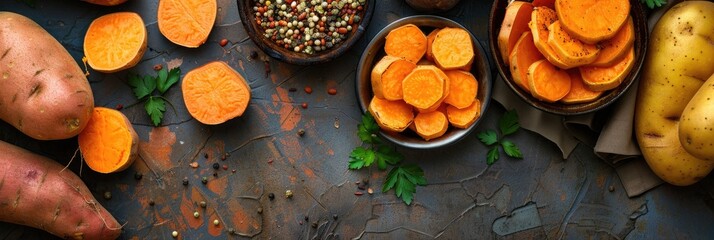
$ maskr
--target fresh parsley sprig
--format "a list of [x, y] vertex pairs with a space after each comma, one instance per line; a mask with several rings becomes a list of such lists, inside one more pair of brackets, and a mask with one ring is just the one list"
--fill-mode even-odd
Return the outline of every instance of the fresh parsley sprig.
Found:
[[174, 68], [169, 71], [167, 71], [165, 67], [158, 71], [156, 78], [148, 75], [142, 77], [136, 74], [130, 74], [129, 77], [128, 83], [132, 88], [134, 94], [140, 102], [145, 101], [144, 107], [147, 113], [150, 117], [154, 126], [159, 126], [163, 118], [164, 113], [166, 110], [166, 103], [169, 103], [173, 107], [170, 102], [163, 97], [163, 94], [172, 86], [176, 84], [179, 80], [181, 72], [180, 68]]
[[408, 205], [410, 205], [416, 191], [416, 186], [425, 186], [427, 182], [423, 171], [418, 165], [412, 164], [399, 165], [404, 158], [395, 148], [388, 145], [378, 136], [379, 128], [374, 119], [369, 113], [365, 113], [362, 117], [362, 121], [358, 126], [358, 135], [363, 144], [355, 148], [350, 154], [349, 169], [356, 170], [369, 167], [376, 162], [378, 169], [385, 171], [388, 165], [393, 166], [387, 176], [382, 188], [382, 192], [387, 192], [393, 188], [397, 197], [402, 199]]
[[481, 142], [487, 146], [491, 147], [487, 154], [487, 164], [491, 165], [499, 159], [500, 155], [499, 146], [503, 148], [504, 151], [508, 156], [521, 159], [523, 156], [518, 147], [511, 141], [504, 139], [504, 137], [512, 134], [519, 130], [520, 126], [518, 122], [518, 116], [515, 110], [510, 110], [503, 115], [499, 120], [499, 128], [501, 135], [499, 135], [495, 130], [487, 130], [478, 134], [477, 136]]
[[667, 1], [668, 0], [641, 0], [641, 2], [646, 3], [646, 4], [650, 9], [654, 9], [656, 7], [660, 7], [666, 5]]

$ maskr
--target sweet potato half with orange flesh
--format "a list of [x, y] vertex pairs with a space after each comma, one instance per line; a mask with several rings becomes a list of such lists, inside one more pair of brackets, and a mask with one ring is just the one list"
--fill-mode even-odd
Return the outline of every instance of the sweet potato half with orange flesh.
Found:
[[118, 12], [104, 15], [94, 20], [90, 25], [85, 35], [83, 47], [87, 62], [93, 69], [100, 72], [111, 73], [127, 69], [136, 65], [142, 58], [147, 48], [147, 32], [142, 19], [138, 14], [131, 12]]
[[440, 69], [432, 65], [418, 65], [404, 80], [402, 83], [403, 93], [403, 98], [406, 103], [414, 107], [421, 112], [427, 112], [436, 110], [449, 93], [450, 89], [449, 84], [450, 84], [448, 76]]
[[604, 41], [600, 43], [601, 49], [596, 60], [587, 66], [603, 67], [612, 66], [620, 60], [625, 57], [629, 49], [633, 47], [635, 35], [633, 19], [630, 17], [626, 23], [613, 38]]
[[242, 116], [250, 102], [251, 94], [251, 88], [243, 77], [231, 67], [223, 61], [214, 61], [192, 70], [184, 76], [181, 87], [183, 94], [183, 98], [188, 111], [195, 119], [204, 124], [213, 125], [220, 124], [236, 117]]
[[78, 136], [79, 147], [83, 157], [88, 166], [93, 170], [102, 173], [111, 173], [124, 170], [130, 166], [138, 156], [138, 136], [132, 125], [123, 113], [117, 110], [103, 107], [95, 107], [90, 121], [85, 129]]
[[572, 62], [576, 64], [572, 67], [586, 65], [596, 60], [600, 50], [596, 45], [585, 43], [571, 36], [562, 29], [561, 21], [556, 21], [548, 27], [549, 30], [548, 43], [558, 54], [565, 62]]
[[449, 122], [445, 114], [441, 111], [433, 111], [431, 112], [422, 112], [418, 113], [414, 119], [414, 127], [417, 134], [427, 141], [443, 136], [448, 129], [449, 125]]
[[418, 26], [412, 24], [406, 24], [390, 31], [385, 40], [385, 44], [384, 49], [386, 54], [392, 56], [401, 57], [411, 62], [416, 63], [425, 55], [427, 47], [427, 38]]
[[460, 70], [448, 70], [443, 72], [448, 76], [449, 80], [449, 93], [444, 100], [444, 102], [452, 106], [456, 107], [460, 109], [465, 108], [470, 106], [477, 95], [478, 91], [478, 82], [475, 76], [469, 72]]
[[401, 132], [405, 130], [412, 122], [414, 118], [413, 107], [401, 100], [391, 101], [375, 97], [373, 97], [368, 107], [370, 113], [381, 128], [388, 131]]
[[0, 221], [23, 225], [41, 229], [63, 239], [115, 239], [120, 236], [122, 227], [112, 215], [95, 199], [92, 193], [77, 175], [55, 161], [10, 144], [0, 141], [0, 160], [3, 164], [0, 173], [3, 177], [0, 192]]
[[566, 69], [572, 68], [576, 64], [572, 62], [566, 62], [548, 43], [549, 30], [548, 27], [557, 20], [557, 15], [554, 10], [546, 7], [539, 7], [534, 9], [531, 15], [531, 20], [529, 23], [529, 27], [533, 36], [533, 41], [535, 46], [548, 61], [559, 68]]
[[446, 111], [447, 117], [452, 126], [459, 128], [467, 128], [472, 125], [475, 121], [479, 119], [481, 115], [481, 103], [479, 99], [474, 99], [471, 105], [467, 108], [459, 109], [453, 106], [447, 106]]
[[159, 0], [157, 19], [160, 32], [164, 36], [170, 41], [178, 45], [190, 48], [196, 48], [205, 43], [213, 27], [217, 13], [217, 0]]
[[570, 90], [567, 95], [560, 100], [560, 102], [568, 104], [572, 104], [592, 102], [598, 98], [602, 95], [603, 91], [593, 91], [587, 88], [584, 84], [580, 72], [578, 68], [567, 70], [571, 80], [571, 86]]
[[441, 29], [436, 35], [431, 47], [435, 63], [443, 70], [462, 69], [470, 68], [470, 66], [475, 56], [473, 43], [470, 33], [461, 28], [451, 28], [447, 27]]
[[555, 0], [555, 8], [559, 19], [562, 23], [563, 28], [571, 35], [580, 40], [587, 43], [595, 44], [600, 41], [612, 38], [628, 19], [630, 11], [630, 0]]
[[402, 100], [402, 82], [407, 75], [416, 67], [415, 63], [406, 60], [400, 57], [385, 55], [373, 68], [371, 72], [371, 81], [373, 93], [375, 96], [389, 100]]
[[528, 80], [531, 93], [535, 98], [548, 102], [554, 102], [559, 100], [566, 96], [570, 90], [571, 86], [571, 81], [568, 72], [565, 71], [554, 66], [546, 60], [539, 60], [531, 65], [528, 70]]
[[528, 85], [527, 72], [530, 65], [539, 60], [544, 59], [544, 57], [533, 43], [533, 36], [531, 32], [527, 30], [520, 38], [516, 44], [510, 57], [510, 64], [509, 68], [512, 76], [517, 85], [529, 93], [530, 89]]
[[597, 91], [605, 91], [618, 87], [628, 74], [634, 65], [635, 58], [634, 49], [632, 46], [628, 51], [627, 55], [624, 58], [614, 65], [607, 67], [592, 67], [584, 66], [580, 68], [581, 75], [585, 84], [590, 90]]
[[518, 39], [522, 36], [523, 32], [529, 31], [528, 23], [531, 19], [531, 14], [533, 10], [533, 6], [531, 3], [522, 1], [514, 1], [507, 5], [504, 18], [497, 38], [498, 40], [497, 44], [504, 62], [506, 65], [510, 65], [509, 61], [510, 61], [509, 57]]

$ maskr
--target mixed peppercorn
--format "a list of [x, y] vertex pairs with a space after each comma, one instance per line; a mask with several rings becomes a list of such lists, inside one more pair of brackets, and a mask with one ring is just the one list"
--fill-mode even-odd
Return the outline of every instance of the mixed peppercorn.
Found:
[[352, 32], [359, 24], [366, 0], [253, 0], [253, 13], [256, 22], [263, 30], [263, 35], [277, 44], [292, 51], [310, 54], [330, 49], [342, 42], [348, 37], [348, 33]]

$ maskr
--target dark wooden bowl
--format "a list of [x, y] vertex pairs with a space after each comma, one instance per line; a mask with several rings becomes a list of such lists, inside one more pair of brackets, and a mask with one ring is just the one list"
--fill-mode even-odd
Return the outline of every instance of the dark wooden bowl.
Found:
[[[480, 122], [488, 108], [491, 99], [492, 85], [492, 80], [489, 62], [485, 51], [478, 40], [471, 33], [471, 38], [474, 45], [475, 58], [472, 64], [471, 72], [477, 79], [479, 83], [477, 97], [481, 103], [481, 117], [469, 127], [465, 129], [461, 129], [450, 126], [446, 133], [441, 137], [427, 141], [409, 129], [401, 133], [380, 131], [380, 135], [392, 142], [401, 146], [417, 149], [429, 149], [441, 147], [452, 144], [460, 140], [469, 134]], [[442, 17], [427, 15], [419, 15], [402, 18], [388, 25], [378, 33], [370, 42], [361, 56], [357, 69], [356, 88], [359, 104], [362, 112], [367, 112], [369, 103], [373, 96], [370, 75], [373, 67], [385, 54], [384, 50], [385, 38], [390, 31], [400, 26], [407, 24], [413, 24], [421, 28], [423, 32], [427, 33], [436, 28], [451, 27], [460, 28], [468, 30], [458, 23]]]
[[648, 39], [647, 18], [644, 10], [641, 4], [636, 0], [631, 0], [631, 15], [633, 19], [635, 30], [635, 64], [630, 72], [619, 86], [614, 89], [609, 90], [597, 99], [591, 102], [575, 104], [566, 104], [558, 102], [550, 103], [538, 100], [529, 93], [520, 88], [514, 81], [512, 77], [508, 66], [504, 63], [500, 52], [497, 45], [497, 39], [500, 28], [503, 21], [508, 0], [495, 0], [490, 13], [489, 22], [489, 34], [490, 50], [497, 69], [501, 77], [510, 88], [524, 101], [536, 108], [547, 112], [562, 115], [578, 115], [593, 112], [601, 109], [613, 103], [626, 92], [638, 76], [642, 66], [646, 52]]
[[300, 65], [308, 65], [322, 63], [330, 61], [343, 54], [358, 41], [363, 34], [371, 19], [374, 10], [375, 0], [367, 0], [364, 8], [362, 12], [361, 19], [358, 27], [353, 27], [347, 39], [330, 49], [312, 54], [297, 52], [283, 48], [263, 35], [264, 30], [258, 25], [254, 19], [253, 12], [253, 0], [237, 0], [240, 18], [249, 36], [254, 43], [268, 55], [283, 62]]

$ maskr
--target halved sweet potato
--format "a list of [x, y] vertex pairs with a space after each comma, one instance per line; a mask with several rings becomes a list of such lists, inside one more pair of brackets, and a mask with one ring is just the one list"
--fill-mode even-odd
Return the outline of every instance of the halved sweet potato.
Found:
[[503, 60], [506, 65], [510, 65], [509, 61], [509, 57], [516, 43], [523, 33], [529, 30], [528, 23], [531, 19], [531, 14], [533, 10], [533, 6], [531, 3], [522, 1], [512, 1], [506, 8], [505, 14], [498, 36], [498, 41], [497, 43]]
[[539, 7], [534, 9], [531, 15], [531, 20], [529, 23], [529, 27], [533, 36], [533, 41], [536, 47], [551, 64], [563, 69], [568, 69], [573, 67], [574, 63], [565, 62], [563, 58], [547, 43], [549, 32], [548, 27], [557, 20], [557, 15], [554, 10], [546, 7]]
[[85, 35], [83, 46], [85, 56], [90, 67], [99, 72], [110, 73], [121, 71], [135, 66], [141, 59], [146, 51], [148, 38], [146, 28], [140, 15], [133, 12], [116, 12], [101, 16], [93, 21], [88, 28]]
[[571, 35], [586, 43], [595, 44], [600, 41], [612, 38], [626, 21], [630, 12], [630, 0], [557, 0], [555, 6], [558, 17], [562, 23], [564, 29]]
[[571, 81], [567, 72], [554, 66], [546, 60], [539, 60], [531, 65], [528, 70], [528, 76], [529, 88], [531, 89], [531, 93], [534, 97], [547, 102], [554, 102], [560, 100], [570, 91], [571, 85]]
[[595, 61], [589, 64], [589, 66], [603, 67], [612, 66], [620, 60], [625, 57], [628, 52], [627, 50], [633, 46], [635, 36], [633, 19], [630, 17], [626, 23], [613, 38], [604, 41], [600, 43], [601, 49]]
[[157, 12], [157, 19], [159, 31], [170, 41], [178, 45], [190, 48], [196, 48], [205, 43], [214, 25], [217, 14], [217, 0], [159, 0]]
[[413, 108], [401, 100], [391, 101], [375, 97], [373, 97], [369, 105], [368, 109], [370, 113], [374, 118], [377, 124], [383, 129], [388, 131], [401, 132], [405, 130], [412, 122], [414, 117]]
[[407, 60], [414, 63], [418, 62], [422, 58], [426, 52], [427, 46], [427, 39], [423, 32], [415, 24], [406, 24], [390, 31], [386, 38], [384, 49], [387, 55], [405, 58]]
[[571, 36], [563, 30], [561, 21], [556, 21], [548, 27], [549, 33], [548, 40], [548, 44], [557, 52], [559, 56], [563, 58], [565, 62], [574, 62], [578, 66], [586, 65], [594, 61], [597, 57], [600, 51], [596, 45], [585, 43]]
[[449, 122], [446, 116], [443, 112], [439, 111], [433, 111], [431, 112], [422, 112], [418, 113], [414, 119], [414, 127], [417, 134], [427, 141], [444, 135], [448, 128]]
[[475, 76], [469, 72], [460, 70], [450, 70], [443, 72], [448, 76], [449, 80], [449, 93], [444, 100], [443, 102], [460, 109], [465, 108], [471, 105], [473, 101], [476, 97], [478, 92], [478, 82]]
[[535, 62], [545, 58], [536, 47], [533, 41], [533, 37], [531, 32], [527, 31], [520, 37], [513, 50], [510, 57], [510, 64], [509, 68], [512, 76], [517, 85], [529, 93], [530, 89], [528, 85], [527, 74], [528, 67]]
[[573, 104], [590, 102], [595, 100], [602, 95], [603, 91], [593, 91], [587, 88], [584, 84], [580, 72], [578, 68], [567, 70], [571, 80], [571, 86], [570, 90], [567, 95], [559, 101], [568, 104]]
[[448, 119], [452, 126], [459, 128], [467, 128], [480, 118], [481, 114], [481, 103], [479, 99], [474, 99], [471, 105], [467, 108], [459, 109], [453, 106], [447, 106], [446, 111]]
[[407, 75], [416, 67], [416, 64], [408, 61], [403, 58], [386, 55], [373, 67], [371, 74], [371, 81], [373, 93], [376, 97], [383, 98], [389, 100], [398, 100], [402, 99], [402, 82]]
[[450, 84], [448, 76], [440, 69], [432, 65], [418, 65], [404, 80], [402, 83], [403, 93], [403, 98], [406, 103], [414, 107], [421, 112], [427, 112], [436, 110], [449, 93], [450, 89], [449, 84]]
[[632, 46], [625, 57], [613, 66], [605, 67], [594, 67], [584, 66], [580, 68], [581, 75], [585, 84], [590, 90], [597, 91], [604, 91], [612, 89], [618, 86], [628, 74], [632, 68], [635, 60], [634, 49]]
[[470, 33], [461, 28], [451, 28], [447, 27], [442, 29], [437, 33], [432, 45], [432, 49], [434, 61], [442, 70], [462, 69], [470, 67], [475, 55], [472, 39]]

